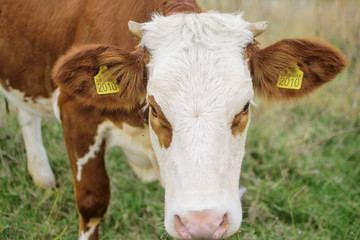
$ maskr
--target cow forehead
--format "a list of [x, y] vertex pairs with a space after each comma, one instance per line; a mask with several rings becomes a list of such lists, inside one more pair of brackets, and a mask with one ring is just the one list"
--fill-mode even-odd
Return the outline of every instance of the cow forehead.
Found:
[[252, 98], [253, 93], [250, 74], [247, 66], [247, 62], [244, 58], [244, 49], [252, 40], [252, 33], [247, 29], [248, 23], [243, 20], [240, 15], [206, 13], [202, 14], [173, 15], [168, 17], [155, 16], [152, 22], [146, 23], [144, 27], [145, 33], [141, 44], [147, 48], [151, 55], [151, 60], [148, 66], [149, 71], [148, 94], [153, 96], [171, 122], [172, 115], [188, 117], [210, 115], [206, 113], [217, 114], [225, 119], [229, 119], [239, 112], [245, 103]]
[[212, 50], [224, 49], [233, 50], [233, 48], [244, 49], [249, 43], [253, 41], [253, 35], [248, 28], [249, 23], [242, 19], [242, 14], [221, 14], [213, 13], [189, 14], [176, 14], [166, 17], [159, 15], [154, 15], [151, 21], [143, 24], [142, 27], [144, 34], [140, 45], [145, 46], [150, 52], [155, 54], [160, 52], [164, 52], [180, 50], [187, 50], [194, 47], [197, 48], [201, 46]]
[[205, 61], [194, 61], [189, 58], [185, 61], [166, 61], [153, 67], [150, 74], [147, 89], [148, 95], [154, 96], [156, 103], [161, 107], [169, 121], [173, 123], [172, 119], [182, 117], [185, 119], [189, 117], [200, 117], [204, 119], [207, 115], [211, 118], [215, 117], [219, 120], [231, 120], [235, 114], [239, 113], [246, 103], [252, 99], [253, 93], [252, 82], [246, 61], [235, 60], [228, 64], [221, 62], [220, 66], [208, 61], [210, 59], [204, 56]]

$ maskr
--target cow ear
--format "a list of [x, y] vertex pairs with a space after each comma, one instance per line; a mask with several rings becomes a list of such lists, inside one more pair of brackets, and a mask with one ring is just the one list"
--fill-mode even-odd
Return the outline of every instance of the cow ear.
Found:
[[271, 100], [272, 99], [276, 100], [296, 98], [300, 98], [308, 95], [323, 84], [328, 82], [338, 74], [346, 66], [346, 58], [339, 50], [329, 44], [320, 41], [316, 39], [284, 39], [263, 49], [260, 49], [257, 42], [248, 46], [246, 52], [249, 59], [249, 66], [253, 81], [255, 93], [261, 97]]
[[147, 77], [146, 76], [146, 64], [147, 54], [141, 48], [132, 53], [128, 52], [113, 46], [95, 45], [86, 45], [71, 50], [57, 61], [53, 69], [52, 75], [53, 79], [60, 89], [60, 92], [64, 92], [77, 100], [83, 105], [89, 107], [94, 107], [101, 110], [108, 111], [115, 110], [120, 108], [129, 111], [144, 101], [145, 97]]

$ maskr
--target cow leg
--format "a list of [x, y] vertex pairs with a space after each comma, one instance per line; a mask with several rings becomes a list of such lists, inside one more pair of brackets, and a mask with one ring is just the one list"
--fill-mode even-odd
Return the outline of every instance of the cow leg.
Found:
[[108, 129], [106, 124], [101, 124], [103, 121], [96, 111], [90, 111], [66, 95], [60, 94], [59, 99], [60, 115], [63, 128], [65, 143], [73, 175], [74, 179], [75, 193], [75, 199], [80, 220], [79, 233], [79, 239], [84, 240], [93, 240], [98, 239], [98, 229], [100, 221], [107, 209], [110, 198], [110, 188], [109, 179], [105, 167], [105, 145]]
[[[108, 207], [110, 196], [110, 191], [109, 178], [106, 172], [104, 160], [104, 148], [102, 143], [101, 150], [96, 153], [95, 157], [89, 157], [84, 165], [82, 165], [80, 170], [78, 164], [72, 164], [77, 170], [73, 169], [75, 184], [75, 191], [76, 203], [80, 217], [79, 240], [93, 240], [98, 239], [98, 227], [101, 219]], [[78, 159], [77, 161], [82, 161]]]
[[41, 118], [30, 113], [25, 110], [18, 109], [18, 119], [21, 126], [27, 155], [27, 165], [28, 171], [32, 178], [35, 184], [47, 188], [55, 188], [55, 178], [49, 163], [46, 151], [43, 144], [41, 133]]

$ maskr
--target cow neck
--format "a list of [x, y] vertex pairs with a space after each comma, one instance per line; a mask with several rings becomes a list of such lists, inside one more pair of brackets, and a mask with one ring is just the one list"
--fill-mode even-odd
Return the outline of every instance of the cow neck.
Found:
[[142, 128], [148, 125], [148, 107], [147, 109], [146, 104], [145, 102], [141, 104], [137, 104], [134, 108], [129, 111], [119, 110], [112, 112], [104, 112], [101, 114], [104, 120], [108, 119], [113, 122], [116, 123], [120, 123], [120, 127], [122, 128], [122, 123], [125, 123], [133, 127], [138, 127]]

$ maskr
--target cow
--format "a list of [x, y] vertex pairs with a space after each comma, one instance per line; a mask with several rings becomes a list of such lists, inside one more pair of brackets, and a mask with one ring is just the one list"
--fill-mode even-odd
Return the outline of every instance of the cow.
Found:
[[100, 1], [92, 0], [3, 0], [0, 6], [0, 89], [4, 96], [17, 107], [26, 149], [28, 170], [35, 184], [50, 188], [55, 187], [55, 177], [50, 167], [41, 136], [41, 117], [56, 117], [62, 124], [66, 148], [74, 179], [76, 204], [80, 219], [79, 239], [98, 239], [98, 229], [100, 220], [107, 210], [110, 197], [109, 178], [105, 169], [104, 155], [108, 149], [115, 146], [120, 147], [129, 164], [142, 181], [146, 182], [158, 179], [165, 189], [165, 212], [164, 223], [168, 234], [179, 239], [217, 239], [229, 237], [237, 231], [242, 221], [242, 212], [238, 189], [241, 166], [245, 151], [245, 142], [250, 121], [250, 109], [254, 93], [267, 100], [286, 100], [302, 98], [335, 77], [346, 66], [346, 58], [339, 50], [327, 43], [314, 39], [284, 39], [262, 49], [254, 38], [266, 30], [267, 22], [250, 23], [244, 20], [241, 14], [226, 14], [215, 12], [203, 12], [193, 0], [104, 0]]

